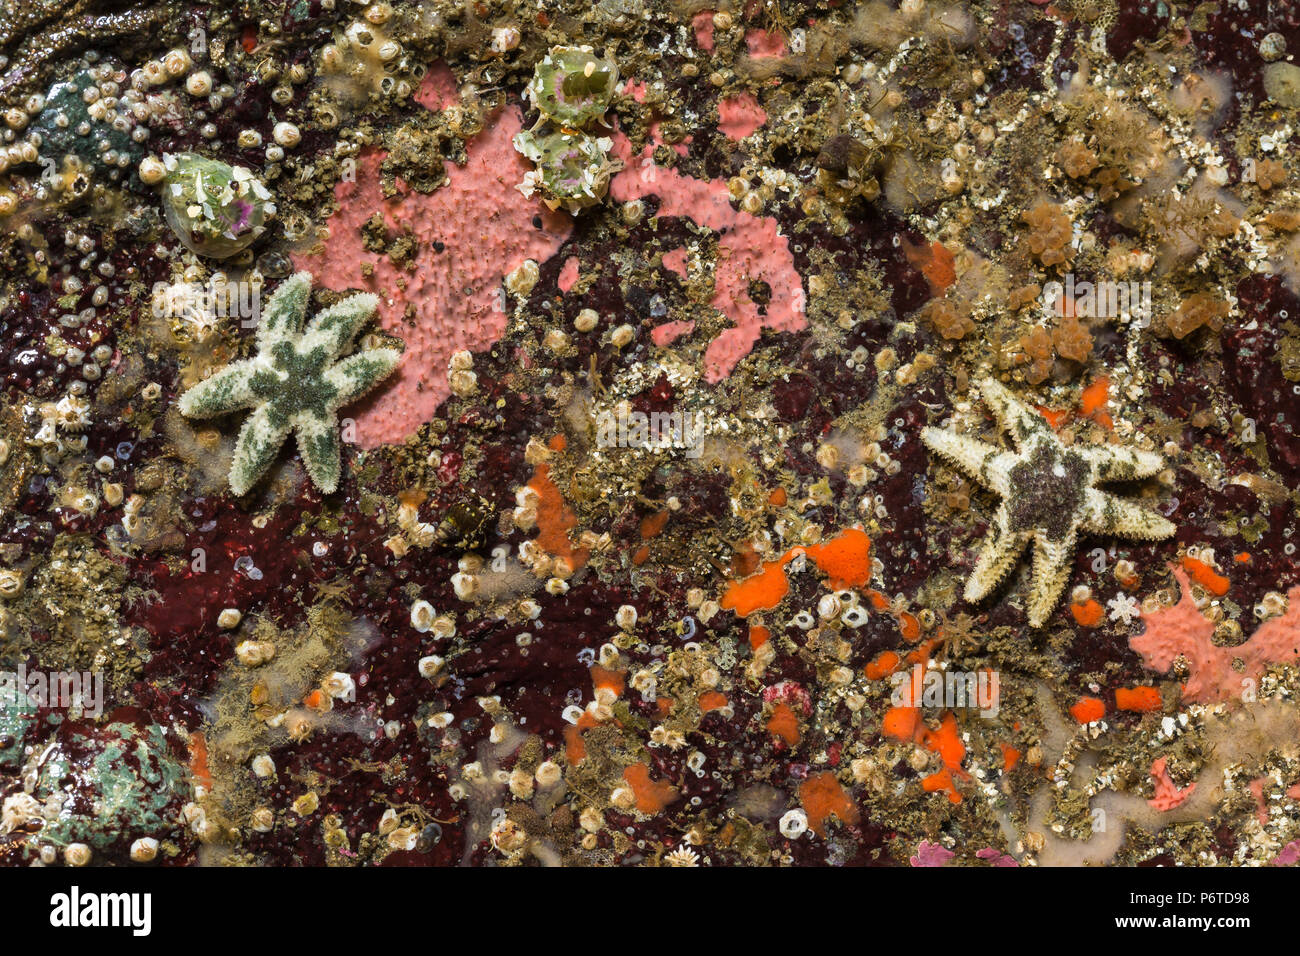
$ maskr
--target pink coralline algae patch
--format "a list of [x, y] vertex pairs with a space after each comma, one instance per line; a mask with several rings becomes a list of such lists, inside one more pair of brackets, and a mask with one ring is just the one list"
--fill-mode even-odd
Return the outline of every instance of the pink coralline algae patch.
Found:
[[699, 48], [706, 52], [712, 52], [714, 48], [714, 34], [713, 11], [706, 10], [698, 13], [692, 18], [692, 26], [696, 43]]
[[745, 33], [745, 40], [749, 55], [757, 59], [766, 58], [778, 58], [786, 55], [788, 49], [783, 37], [779, 33], [761, 29], [751, 29]]
[[[1142, 615], [1147, 628], [1143, 634], [1130, 638], [1130, 645], [1142, 658], [1145, 666], [1165, 674], [1181, 654], [1186, 660], [1191, 673], [1184, 687], [1184, 698], [1190, 702], [1201, 703], [1223, 702], [1241, 695], [1245, 679], [1257, 680], [1266, 667], [1274, 663], [1300, 658], [1300, 587], [1292, 588], [1288, 594], [1289, 606], [1285, 613], [1262, 624], [1247, 642], [1234, 647], [1218, 647], [1213, 642], [1214, 625], [1196, 607], [1186, 572], [1176, 567], [1173, 572], [1181, 589], [1181, 599], [1175, 606]], [[1233, 670], [1233, 662], [1238, 659], [1245, 665], [1240, 671]]]
[[1288, 866], [1293, 865], [1300, 861], [1300, 840], [1296, 840], [1286, 845], [1271, 862], [1275, 866]]
[[666, 347], [678, 338], [693, 331], [695, 326], [694, 321], [682, 320], [675, 320], [660, 325], [654, 328], [651, 333], [652, 340], [656, 346]]
[[455, 103], [459, 97], [455, 76], [444, 61], [439, 60], [428, 69], [414, 97], [419, 104], [432, 111], [440, 111]]
[[684, 278], [688, 278], [687, 259], [687, 253], [685, 248], [679, 248], [670, 251], [663, 254], [662, 259], [663, 266]]
[[[502, 278], [530, 257], [540, 263], [554, 255], [571, 233], [572, 220], [522, 196], [516, 187], [530, 167], [510, 142], [523, 125], [520, 110], [510, 106], [467, 145], [468, 161], [463, 168], [447, 161], [448, 182], [429, 196], [413, 191], [399, 181], [395, 197], [383, 198], [379, 184], [380, 151], [362, 153], [354, 181], [335, 186], [339, 209], [329, 220], [330, 236], [320, 253], [294, 257], [295, 268], [311, 270], [319, 283], [335, 290], [364, 289], [380, 295], [379, 326], [406, 342], [406, 351], [390, 383], [355, 414], [357, 444], [366, 449], [402, 441], [432, 417], [449, 393], [447, 363], [456, 350], [486, 350], [503, 335], [508, 321], [498, 298]], [[386, 256], [366, 250], [359, 229], [377, 212], [393, 235], [411, 234], [419, 246], [413, 268], [398, 268]], [[427, 83], [420, 91], [439, 89], [437, 80]], [[433, 91], [420, 102], [438, 102]], [[413, 309], [413, 322], [403, 318]], [[532, 224], [540, 215], [541, 229]]]
[[1177, 808], [1191, 796], [1197, 786], [1194, 782], [1181, 790], [1175, 785], [1167, 771], [1167, 758], [1162, 757], [1155, 760], [1149, 770], [1154, 782], [1154, 795], [1147, 802], [1155, 810], [1164, 812]]
[[722, 98], [719, 103], [719, 130], [732, 140], [741, 140], [752, 134], [767, 121], [767, 113], [760, 107], [753, 93], [745, 92]]
[[923, 839], [918, 845], [916, 854], [909, 858], [909, 862], [912, 867], [942, 867], [956, 855], [952, 852], [938, 844]]
[[[626, 202], [653, 195], [660, 198], [659, 215], [684, 217], [720, 233], [712, 306], [725, 314], [734, 325], [717, 336], [705, 352], [705, 379], [714, 384], [726, 378], [757, 341], [764, 327], [785, 333], [805, 329], [805, 296], [786, 237], [780, 234], [775, 218], [754, 216], [732, 208], [726, 184], [722, 179], [699, 180], [653, 164], [651, 144], [638, 157], [633, 157], [628, 139], [620, 133], [614, 139], [614, 153], [625, 162], [625, 169], [611, 180], [610, 194], [615, 201]], [[762, 307], [751, 298], [751, 282], [765, 282], [771, 299]], [[681, 328], [673, 328], [672, 335], [681, 334]]]
[[557, 280], [557, 285], [562, 293], [566, 293], [575, 285], [578, 280], [580, 275], [579, 268], [579, 262], [577, 257], [569, 257], [563, 265]]
[[980, 859], [990, 861], [992, 866], [1004, 868], [1017, 868], [1020, 864], [1011, 856], [991, 847], [987, 847], [976, 852], [976, 857]]

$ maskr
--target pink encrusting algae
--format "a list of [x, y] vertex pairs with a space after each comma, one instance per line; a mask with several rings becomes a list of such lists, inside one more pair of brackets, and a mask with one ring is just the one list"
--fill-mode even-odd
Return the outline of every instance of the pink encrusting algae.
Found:
[[1167, 772], [1167, 757], [1160, 757], [1154, 761], [1150, 769], [1150, 774], [1154, 781], [1154, 794], [1147, 802], [1153, 809], [1164, 812], [1178, 807], [1190, 797], [1196, 788], [1195, 782], [1181, 789], [1176, 786]]
[[754, 95], [749, 91], [722, 98], [718, 104], [719, 118], [718, 128], [730, 139], [741, 140], [751, 135], [767, 121], [767, 114], [759, 105]]
[[[365, 449], [401, 442], [429, 419], [450, 393], [447, 364], [456, 350], [484, 350], [497, 341], [506, 330], [507, 318], [500, 299], [502, 278], [528, 259], [544, 262], [556, 253], [572, 232], [571, 219], [521, 195], [516, 187], [531, 167], [510, 142], [523, 125], [518, 107], [502, 109], [484, 131], [467, 143], [468, 162], [462, 167], [446, 161], [447, 183], [429, 196], [397, 183], [397, 196], [384, 199], [378, 180], [383, 153], [372, 149], [361, 154], [354, 182], [340, 182], [334, 191], [340, 208], [329, 220], [330, 236], [320, 253], [293, 257], [296, 268], [313, 271], [320, 283], [335, 290], [362, 289], [379, 294], [379, 327], [405, 341], [406, 351], [389, 384], [356, 413], [356, 443]], [[411, 234], [420, 246], [413, 269], [399, 268], [385, 255], [366, 250], [361, 227], [378, 212], [391, 232]], [[426, 105], [445, 103], [446, 83], [431, 70], [421, 87], [421, 102]], [[414, 322], [407, 320], [408, 308], [414, 312]]]
[[[1181, 591], [1181, 599], [1174, 606], [1143, 614], [1146, 632], [1130, 638], [1130, 646], [1141, 656], [1145, 666], [1166, 674], [1180, 655], [1185, 659], [1190, 672], [1183, 691], [1185, 700], [1196, 703], [1214, 703], [1240, 698], [1247, 680], [1256, 681], [1270, 664], [1293, 660], [1300, 656], [1300, 587], [1292, 588], [1288, 594], [1289, 606], [1285, 613], [1264, 622], [1246, 642], [1234, 647], [1221, 647], [1212, 642], [1215, 626], [1197, 607], [1187, 572], [1181, 567], [1174, 567], [1173, 572]], [[1243, 666], [1239, 671], [1233, 667], [1238, 659]]]
[[[785, 333], [805, 329], [805, 295], [786, 236], [782, 236], [774, 218], [757, 217], [733, 208], [725, 180], [717, 179], [706, 181], [682, 175], [677, 169], [659, 167], [652, 161], [653, 143], [634, 158], [628, 138], [619, 133], [614, 138], [614, 154], [624, 161], [625, 169], [611, 180], [610, 197], [623, 202], [658, 196], [660, 216], [680, 216], [720, 233], [712, 304], [729, 318], [734, 326], [721, 332], [705, 351], [705, 378], [710, 384], [722, 381], [751, 350], [765, 327]], [[693, 330], [693, 322], [670, 323], [655, 339], [662, 346]], [[750, 297], [750, 282], [757, 280], [767, 283], [771, 299], [763, 308]]]

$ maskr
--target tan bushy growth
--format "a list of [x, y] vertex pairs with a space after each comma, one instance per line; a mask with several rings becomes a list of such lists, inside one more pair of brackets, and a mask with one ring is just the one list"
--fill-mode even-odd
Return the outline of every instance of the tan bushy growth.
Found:
[[1010, 311], [1016, 312], [1038, 301], [1042, 291], [1041, 286], [1035, 282], [1013, 289], [1008, 296], [1007, 304]]
[[954, 341], [962, 339], [974, 329], [975, 325], [966, 310], [947, 298], [937, 298], [929, 301], [920, 310], [920, 317], [932, 326], [943, 338]]
[[1091, 355], [1093, 344], [1093, 339], [1088, 326], [1073, 315], [1068, 315], [1059, 319], [1052, 336], [1053, 346], [1060, 357], [1079, 363], [1086, 362]]
[[1285, 184], [1290, 175], [1283, 163], [1272, 159], [1264, 159], [1256, 164], [1255, 173], [1255, 181], [1259, 188], [1266, 192], [1279, 185]]
[[1054, 363], [1054, 353], [1051, 334], [1045, 327], [1036, 326], [1020, 338], [1019, 343], [1024, 359], [1029, 365], [1025, 372], [1026, 381], [1034, 385], [1039, 384], [1047, 378], [1051, 371]]
[[1214, 333], [1221, 330], [1229, 310], [1228, 302], [1208, 293], [1196, 293], [1184, 299], [1175, 311], [1162, 318], [1163, 331], [1177, 339], [1181, 340], [1202, 327], [1210, 328]]
[[1089, 69], [1084, 62], [1062, 93], [1062, 100], [1071, 109], [1070, 128], [1075, 132], [1075, 139], [1096, 153], [1099, 167], [1113, 169], [1136, 182], [1142, 181], [1151, 170], [1161, 163], [1166, 146], [1166, 139], [1159, 122], [1143, 108], [1117, 98], [1111, 90], [1093, 85], [1089, 79]]
[[1069, 140], [1059, 148], [1057, 156], [1058, 161], [1068, 176], [1074, 179], [1078, 179], [1088, 176], [1098, 167], [1098, 159], [1097, 154], [1076, 137]]
[[1214, 248], [1221, 241], [1234, 235], [1240, 223], [1241, 206], [1236, 200], [1204, 177], [1200, 177], [1184, 194], [1169, 190], [1149, 199], [1141, 206], [1141, 224], [1146, 234], [1160, 241], [1160, 267], [1167, 269], [1176, 263], [1189, 261]]
[[1022, 214], [1022, 220], [1030, 226], [1028, 241], [1031, 253], [1046, 267], [1071, 264], [1074, 253], [1071, 242], [1073, 232], [1071, 220], [1060, 205], [1044, 201]]
[[1054, 327], [1050, 330], [1043, 326], [1036, 326], [1021, 336], [1018, 343], [1020, 352], [1019, 362], [1028, 366], [1024, 372], [1026, 381], [1035, 386], [1046, 380], [1056, 366], [1058, 358], [1081, 364], [1087, 362], [1091, 355], [1093, 346], [1093, 337], [1087, 325], [1074, 315], [1066, 315], [1057, 318]]

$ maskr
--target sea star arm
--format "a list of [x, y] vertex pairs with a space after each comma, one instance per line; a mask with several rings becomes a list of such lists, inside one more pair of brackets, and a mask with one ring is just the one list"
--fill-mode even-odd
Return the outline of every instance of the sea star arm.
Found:
[[993, 470], [991, 466], [1003, 461], [1006, 454], [998, 447], [948, 429], [943, 429], [927, 426], [922, 431], [921, 436], [924, 443], [931, 450], [963, 471], [971, 478], [1000, 493], [1005, 493], [1005, 481], [996, 486], [987, 479]]
[[1136, 480], [1149, 477], [1160, 471], [1164, 466], [1164, 458], [1157, 453], [1136, 449], [1100, 446], [1077, 449], [1093, 466], [1099, 482]]
[[312, 482], [321, 492], [328, 494], [336, 490], [341, 472], [341, 453], [337, 421], [332, 416], [327, 420], [313, 416], [301, 418], [295, 425], [297, 443], [301, 458]]
[[1016, 398], [1006, 387], [992, 378], [984, 378], [977, 383], [984, 402], [992, 412], [1000, 427], [1011, 437], [1017, 448], [1021, 447], [1027, 438], [1038, 433], [1051, 431], [1045, 419]]
[[1077, 541], [1077, 532], [1072, 528], [1064, 539], [1052, 540], [1040, 534], [1034, 537], [1033, 575], [1027, 606], [1027, 615], [1031, 627], [1042, 627], [1057, 603], [1070, 575], [1072, 561]]
[[367, 393], [392, 372], [402, 356], [397, 349], [367, 349], [348, 357], [330, 367], [323, 377], [339, 391], [335, 407], [341, 407]]
[[317, 314], [308, 324], [299, 346], [301, 352], [321, 350], [326, 361], [336, 358], [351, 342], [361, 328], [375, 313], [379, 300], [377, 296], [369, 293], [360, 293], [343, 300]]
[[208, 418], [252, 407], [260, 401], [252, 389], [253, 379], [263, 367], [255, 360], [250, 359], [231, 364], [186, 391], [179, 400], [179, 409], [184, 416], [195, 418]]
[[236, 446], [229, 479], [232, 492], [238, 496], [245, 494], [272, 464], [289, 431], [289, 423], [275, 422], [270, 404], [262, 404], [251, 414], [241, 430]]
[[964, 598], [971, 603], [981, 600], [995, 588], [1015, 565], [1028, 540], [1029, 534], [1008, 531], [1008, 518], [1005, 502], [999, 509], [988, 534], [982, 544], [979, 556], [965, 587]]
[[312, 283], [312, 275], [307, 272], [298, 272], [282, 282], [262, 309], [256, 339], [259, 351], [266, 352], [277, 342], [295, 338], [300, 332], [308, 304]]
[[1091, 487], [1087, 492], [1080, 524], [1085, 531], [1105, 535], [1111, 535], [1140, 540], [1158, 540], [1170, 537], [1176, 532], [1176, 525], [1156, 513], [1133, 502]]

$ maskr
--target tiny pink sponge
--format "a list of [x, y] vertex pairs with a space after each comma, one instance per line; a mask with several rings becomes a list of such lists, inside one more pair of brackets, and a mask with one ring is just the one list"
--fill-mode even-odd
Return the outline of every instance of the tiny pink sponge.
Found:
[[[805, 293], [786, 237], [781, 235], [775, 218], [754, 216], [732, 207], [726, 182], [722, 179], [702, 180], [683, 175], [674, 168], [663, 168], [652, 162], [653, 143], [634, 158], [628, 139], [620, 133], [615, 136], [613, 153], [623, 160], [626, 168], [611, 181], [610, 196], [621, 203], [652, 195], [660, 198], [659, 215], [687, 218], [720, 234], [711, 305], [726, 315], [733, 324], [710, 343], [705, 352], [705, 380], [713, 385], [723, 380], [752, 349], [764, 327], [788, 333], [805, 329]], [[751, 298], [750, 283], [758, 280], [766, 284], [771, 296], [762, 308]], [[686, 331], [685, 325], [670, 324], [659, 337], [666, 340]], [[685, 258], [668, 263], [683, 264]]]
[[[467, 143], [468, 162], [462, 167], [445, 162], [448, 182], [432, 194], [417, 193], [398, 180], [396, 197], [382, 197], [378, 172], [384, 153], [374, 150], [362, 153], [354, 181], [335, 186], [339, 209], [329, 220], [330, 237], [319, 254], [294, 257], [295, 268], [312, 271], [318, 283], [339, 291], [361, 288], [380, 295], [379, 325], [405, 342], [406, 350], [390, 384], [356, 410], [356, 442], [365, 449], [402, 441], [430, 419], [449, 394], [447, 360], [458, 350], [484, 351], [502, 337], [508, 324], [500, 289], [503, 277], [530, 258], [542, 263], [555, 254], [571, 234], [572, 222], [566, 214], [550, 212], [515, 189], [532, 166], [514, 149], [511, 140], [523, 125], [520, 110], [509, 106], [481, 133]], [[365, 249], [360, 228], [377, 212], [394, 235], [411, 234], [419, 246], [412, 268], [396, 268], [388, 257]], [[420, 102], [444, 102], [433, 87]]]

